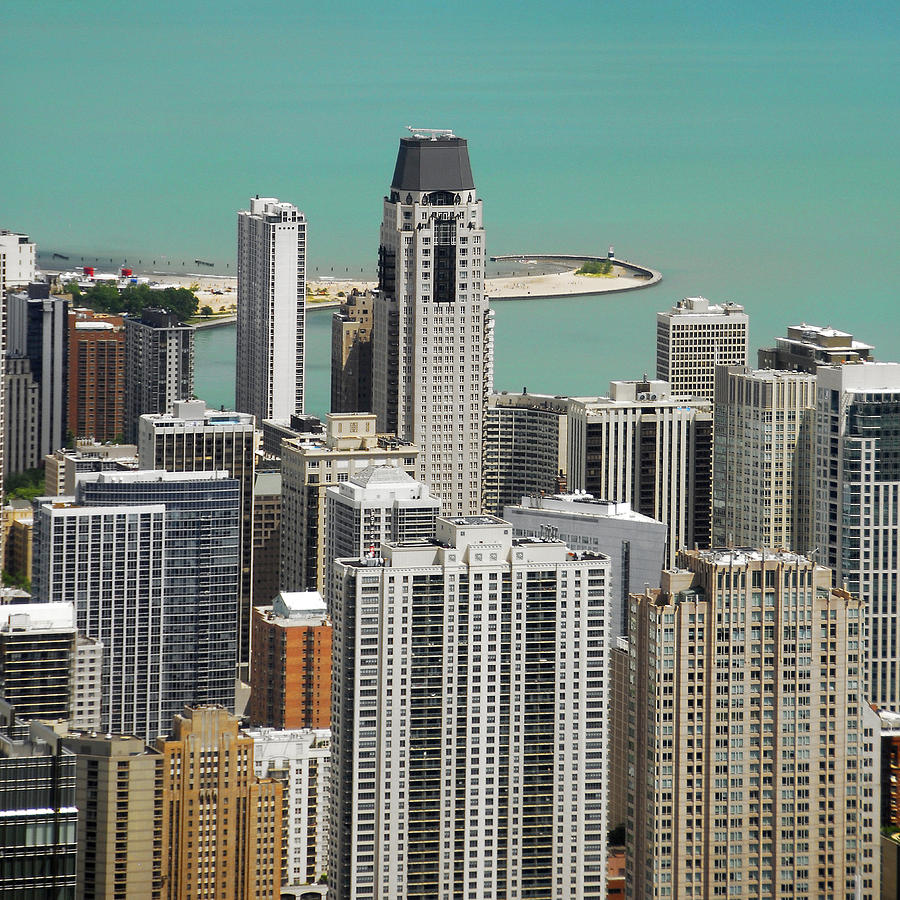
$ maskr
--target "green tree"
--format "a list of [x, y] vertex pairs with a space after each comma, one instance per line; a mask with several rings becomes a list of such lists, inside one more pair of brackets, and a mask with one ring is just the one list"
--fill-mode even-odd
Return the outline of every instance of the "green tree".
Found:
[[213, 316], [213, 311], [212, 307], [208, 305], [204, 305], [204, 306], [200, 308], [200, 314], [205, 317]]

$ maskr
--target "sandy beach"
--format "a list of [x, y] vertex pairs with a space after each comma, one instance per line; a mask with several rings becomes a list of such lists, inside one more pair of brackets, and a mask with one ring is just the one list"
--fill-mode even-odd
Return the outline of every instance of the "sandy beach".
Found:
[[[649, 283], [649, 279], [637, 277], [617, 265], [610, 276], [575, 275], [575, 269], [552, 274], [506, 276], [487, 279], [485, 290], [488, 298], [498, 300], [531, 297], [553, 297], [607, 293], [644, 287]], [[216, 313], [234, 312], [236, 307], [236, 278], [225, 276], [185, 275], [153, 275], [152, 279], [159, 283], [193, 288], [198, 297], [200, 307], [209, 306]], [[375, 282], [349, 280], [309, 281], [308, 286], [310, 290], [309, 305], [313, 307], [327, 303], [333, 305], [354, 290], [363, 291], [377, 287]]]

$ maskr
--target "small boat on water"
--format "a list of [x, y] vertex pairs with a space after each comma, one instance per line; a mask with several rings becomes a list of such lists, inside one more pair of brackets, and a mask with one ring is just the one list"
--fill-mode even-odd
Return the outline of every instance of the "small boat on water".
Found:
[[536, 265], [536, 260], [531, 259], [531, 260], [527, 259], [524, 257], [520, 257], [516, 262], [520, 264], [527, 265]]

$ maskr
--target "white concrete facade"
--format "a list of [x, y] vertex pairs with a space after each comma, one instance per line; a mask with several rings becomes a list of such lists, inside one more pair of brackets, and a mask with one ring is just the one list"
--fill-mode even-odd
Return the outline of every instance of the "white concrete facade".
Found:
[[327, 859], [329, 839], [331, 793], [331, 733], [329, 729], [278, 730], [266, 728], [244, 730], [254, 740], [254, 773], [259, 778], [275, 778], [283, 782], [287, 800], [283, 820], [286, 849], [286, 867], [282, 872], [282, 884], [293, 886], [311, 884], [327, 873]]
[[436, 540], [382, 544], [383, 557], [337, 560], [342, 592], [333, 609], [332, 735], [336, 790], [329, 867], [330, 899], [431, 900], [473, 895], [478, 898], [606, 898], [607, 660], [609, 559], [600, 554], [574, 554], [559, 540], [513, 540], [511, 525], [492, 516], [438, 518]]
[[[471, 180], [466, 141], [453, 136], [403, 139], [391, 189], [384, 201], [380, 239], [379, 290], [374, 303], [373, 348], [373, 403], [380, 431], [390, 431], [420, 447], [417, 475], [441, 501], [445, 514], [474, 514], [481, 511], [481, 441], [483, 416], [492, 387], [493, 357], [493, 320], [484, 291], [485, 233], [482, 220], [482, 203]], [[414, 154], [421, 158], [421, 178], [403, 167], [403, 159]], [[453, 157], [454, 165], [443, 165], [445, 155]]]
[[253, 414], [260, 422], [264, 419], [288, 420], [293, 413], [302, 414], [304, 402], [304, 368], [307, 226], [305, 216], [296, 206], [275, 199], [258, 197], [250, 200], [250, 209], [238, 212], [238, 272], [236, 383], [235, 405], [239, 411]]

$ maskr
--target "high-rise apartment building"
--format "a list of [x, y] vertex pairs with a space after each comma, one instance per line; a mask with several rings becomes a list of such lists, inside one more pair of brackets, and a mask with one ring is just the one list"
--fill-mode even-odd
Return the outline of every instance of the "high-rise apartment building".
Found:
[[720, 366], [716, 370], [713, 508], [713, 546], [748, 546], [790, 549], [809, 554], [815, 546], [812, 533], [813, 507], [813, 437], [815, 422], [816, 376], [807, 373]]
[[279, 729], [328, 728], [330, 723], [332, 645], [332, 627], [321, 595], [317, 592], [283, 593], [278, 594], [270, 605], [255, 607], [253, 617], [253, 651], [250, 670], [251, 691], [247, 714], [251, 724]]
[[8, 331], [7, 354], [27, 361], [29, 371], [37, 390], [37, 417], [34, 424], [35, 460], [27, 467], [37, 467], [43, 457], [64, 445], [66, 441], [68, 374], [68, 300], [50, 295], [50, 286], [45, 283], [31, 283], [25, 291], [11, 292], [8, 297], [7, 310]]
[[304, 366], [307, 230], [306, 217], [296, 206], [273, 198], [257, 198], [250, 199], [250, 209], [238, 212], [237, 315], [237, 340], [235, 405], [240, 412], [252, 414], [259, 423], [264, 419], [288, 420], [293, 413], [302, 413], [304, 402]]
[[103, 473], [81, 476], [74, 497], [42, 498], [36, 502], [33, 586], [38, 602], [56, 600], [74, 603], [78, 631], [103, 642], [102, 687], [102, 729], [152, 739], [166, 730], [168, 720], [186, 702], [215, 702], [233, 710], [238, 643], [239, 527], [239, 483], [220, 472], [175, 473], [143, 471], [131, 473]]
[[389, 192], [384, 200], [379, 252], [379, 292], [374, 301], [373, 402], [380, 431], [390, 431], [420, 447], [416, 478], [427, 484], [448, 514], [475, 514], [481, 511], [482, 496], [481, 475], [482, 419], [492, 387], [493, 357], [493, 320], [484, 291], [485, 235], [482, 220], [482, 202], [475, 190], [466, 141], [447, 131], [426, 131], [402, 139]]
[[844, 587], [864, 602], [868, 616], [868, 698], [880, 708], [900, 712], [900, 666], [897, 649], [900, 638], [900, 610], [897, 599], [900, 570], [900, 514], [897, 501], [900, 491], [900, 454], [897, 447], [897, 434], [900, 427], [900, 363], [868, 363], [819, 368], [817, 378], [817, 410], [815, 444], [815, 540], [820, 560], [833, 569], [835, 585]]
[[125, 421], [125, 339], [124, 322], [121, 316], [100, 314], [87, 309], [69, 309], [68, 340], [67, 428], [78, 439], [88, 438], [101, 442], [123, 440]]
[[607, 636], [613, 639], [627, 632], [629, 595], [659, 583], [661, 570], [665, 563], [667, 528], [663, 523], [635, 512], [627, 502], [616, 503], [593, 498], [589, 493], [538, 497], [522, 497], [520, 504], [505, 507], [503, 518], [513, 526], [513, 537], [553, 537], [563, 541], [573, 551], [602, 553], [610, 558], [610, 573], [607, 594], [610, 611], [610, 626]]
[[254, 740], [239, 730], [239, 720], [220, 707], [202, 706], [195, 708], [187, 707], [175, 717], [170, 735], [157, 739], [156, 748], [162, 753], [162, 897], [166, 900], [191, 900], [206, 897], [227, 900], [276, 900], [280, 897], [283, 787], [280, 781], [254, 775]]
[[138, 456], [141, 469], [156, 469], [171, 472], [226, 472], [239, 483], [241, 527], [240, 634], [239, 657], [242, 667], [249, 661], [253, 552], [253, 502], [259, 432], [255, 429], [253, 415], [229, 411], [208, 410], [204, 401], [175, 401], [170, 410], [161, 414], [141, 416], [138, 428]]
[[331, 383], [331, 412], [372, 412], [372, 350], [373, 296], [371, 292], [359, 292], [355, 289], [343, 299], [339, 310], [334, 312], [332, 318]]
[[39, 465], [40, 457], [38, 453], [39, 386], [33, 377], [30, 361], [25, 357], [6, 354], [4, 362], [3, 388], [4, 406], [1, 412], [4, 419], [3, 430], [5, 444], [3, 456], [4, 476], [24, 472]]
[[126, 374], [125, 397], [125, 440], [137, 443], [139, 421], [142, 414], [167, 414], [177, 400], [191, 400], [193, 396], [194, 346], [194, 328], [179, 321], [178, 316], [165, 310], [148, 308], [144, 310], [141, 317], [125, 317], [125, 356]]
[[326, 489], [326, 511], [325, 596], [327, 604], [331, 602], [334, 585], [333, 562], [337, 558], [380, 554], [381, 541], [404, 542], [417, 539], [430, 539], [434, 537], [437, 517], [440, 512], [440, 501], [430, 495], [428, 488], [397, 466], [376, 466], [372, 465], [356, 473], [347, 480]]
[[333, 607], [332, 766], [335, 787], [328, 872], [330, 900], [449, 898], [605, 898], [606, 784], [606, 660], [608, 559], [598, 554], [574, 554], [560, 540], [512, 539], [511, 525], [491, 516], [438, 518], [436, 539], [382, 544], [382, 556], [337, 560], [342, 590]]
[[517, 394], [503, 392], [490, 396], [485, 415], [483, 437], [483, 486], [485, 511], [500, 516], [505, 506], [518, 504], [524, 495], [555, 494], [565, 489], [567, 460], [567, 419], [569, 400], [564, 397], [525, 393]]
[[739, 550], [683, 551], [678, 558], [679, 568], [664, 572], [662, 588], [632, 598], [630, 631], [632, 687], [628, 848], [632, 898], [810, 898], [873, 900], [879, 896], [878, 817], [878, 716], [865, 700], [865, 605], [847, 591], [832, 589], [830, 571], [793, 552]]
[[776, 339], [776, 346], [772, 348], [761, 348], [758, 352], [759, 368], [804, 372], [815, 374], [820, 365], [842, 365], [875, 360], [872, 355], [873, 346], [856, 340], [852, 334], [829, 327], [802, 324], [788, 327], [787, 337]]
[[711, 532], [713, 414], [711, 401], [676, 395], [664, 381], [619, 381], [611, 383], [608, 397], [571, 399], [569, 410], [568, 465], [569, 488], [614, 502], [629, 502], [634, 511], [664, 523], [668, 528], [667, 565], [673, 564], [677, 550], [686, 547], [709, 547]]
[[328, 487], [339, 484], [371, 465], [399, 467], [414, 476], [419, 452], [417, 447], [393, 436], [377, 433], [375, 415], [358, 414], [329, 414], [326, 419], [326, 434], [320, 439], [303, 437], [284, 441], [282, 447], [281, 589], [288, 591], [316, 590], [325, 594], [326, 515], [326, 491]]
[[[255, 772], [258, 777], [276, 779], [282, 781], [284, 801], [282, 858], [282, 885], [289, 886], [311, 885], [327, 881], [331, 791], [331, 735], [328, 729], [279, 730], [262, 728], [246, 730], [246, 734], [253, 739]], [[309, 892], [301, 891], [294, 894], [306, 900], [320, 896], [312, 886]], [[325, 897], [325, 887], [319, 886], [320, 895]]]
[[37, 722], [24, 723], [17, 720], [0, 729], [0, 897], [57, 898], [64, 900], [76, 900], [76, 855], [75, 756], [61, 745], [58, 736], [52, 729]]
[[677, 302], [670, 310], [657, 313], [657, 379], [670, 383], [672, 394], [713, 400], [716, 365], [746, 365], [748, 361], [748, 318], [742, 305], [731, 302], [712, 304], [704, 297], [690, 297]]
[[136, 737], [71, 733], [62, 740], [62, 745], [75, 756], [75, 805], [78, 809], [76, 876], [77, 898], [123, 898], [139, 897], [158, 900], [162, 895], [161, 850], [162, 813], [162, 754]]

